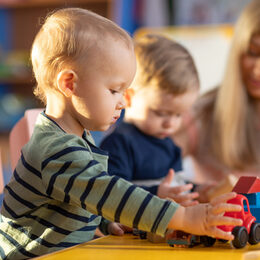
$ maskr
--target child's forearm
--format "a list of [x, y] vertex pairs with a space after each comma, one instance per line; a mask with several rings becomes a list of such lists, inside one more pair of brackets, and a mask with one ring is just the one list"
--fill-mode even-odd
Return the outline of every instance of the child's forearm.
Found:
[[179, 206], [175, 212], [173, 216], [168, 225], [168, 229], [184, 230], [183, 222], [185, 215], [185, 208], [183, 206]]

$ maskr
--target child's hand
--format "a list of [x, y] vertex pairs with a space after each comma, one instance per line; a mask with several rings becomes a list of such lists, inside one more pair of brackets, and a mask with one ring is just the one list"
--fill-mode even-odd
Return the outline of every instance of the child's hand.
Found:
[[190, 206], [198, 204], [198, 202], [193, 200], [199, 196], [200, 195], [196, 192], [188, 193], [183, 194], [183, 192], [191, 190], [193, 186], [192, 184], [180, 185], [181, 186], [172, 187], [171, 184], [174, 177], [174, 170], [170, 169], [167, 175], [164, 179], [160, 184], [158, 188], [157, 195], [158, 197], [163, 198], [167, 198], [171, 199], [180, 204], [183, 206]]
[[209, 236], [227, 240], [233, 240], [234, 236], [229, 232], [225, 232], [216, 226], [223, 225], [227, 225], [238, 226], [242, 225], [242, 220], [224, 216], [222, 215], [226, 212], [237, 211], [241, 211], [241, 206], [228, 203], [226, 201], [236, 196], [236, 193], [232, 192], [220, 196], [213, 199], [210, 203], [204, 204], [199, 204], [194, 206], [188, 207], [179, 207], [173, 216], [167, 228], [181, 230], [190, 233], [198, 235], [207, 235]]
[[114, 222], [110, 222], [108, 225], [108, 229], [107, 229], [109, 234], [114, 235], [121, 236], [125, 234], [123, 233], [127, 233], [132, 232], [132, 228], [125, 226], [119, 223]]

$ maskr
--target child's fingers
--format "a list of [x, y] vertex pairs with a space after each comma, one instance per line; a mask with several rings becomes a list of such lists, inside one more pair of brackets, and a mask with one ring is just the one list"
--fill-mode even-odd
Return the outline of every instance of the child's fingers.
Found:
[[114, 223], [110, 223], [108, 227], [108, 229], [109, 233], [113, 235], [122, 236], [124, 234], [124, 230], [122, 228], [120, 224], [113, 222]]
[[174, 187], [171, 188], [170, 192], [176, 194], [177, 194], [187, 191], [191, 190], [193, 186], [193, 184], [185, 184], [187, 185], [182, 185]]
[[221, 203], [219, 204], [218, 204], [212, 207], [210, 207], [210, 213], [215, 214], [215, 215], [220, 214], [224, 212], [237, 212], [242, 210], [241, 206], [239, 205], [237, 205], [229, 203]]
[[195, 199], [199, 197], [199, 193], [197, 192], [192, 192], [188, 194], [185, 195], [188, 195], [189, 199]]
[[192, 192], [194, 193], [182, 194], [177, 194], [179, 195], [173, 194], [172, 197], [176, 202], [180, 202], [189, 201], [194, 199], [198, 197], [200, 195], [196, 192]]
[[220, 239], [229, 240], [233, 240], [234, 238], [234, 237], [231, 232], [226, 232], [216, 227], [214, 227], [210, 233], [212, 234], [209, 234], [213, 237]]
[[237, 226], [241, 226], [243, 223], [244, 222], [240, 219], [233, 218], [225, 216], [219, 216], [221, 215], [216, 216], [212, 215], [210, 216], [208, 216], [208, 223], [206, 223], [210, 226], [215, 226], [226, 225]]
[[213, 205], [213, 206], [218, 204], [222, 202], [226, 202], [226, 201], [235, 197], [236, 197], [237, 194], [234, 192], [229, 192], [231, 193], [227, 193], [219, 196], [211, 200], [210, 204]]

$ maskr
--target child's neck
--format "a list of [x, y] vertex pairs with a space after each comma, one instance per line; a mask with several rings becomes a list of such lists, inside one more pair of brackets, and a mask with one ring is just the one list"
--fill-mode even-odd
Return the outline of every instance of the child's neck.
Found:
[[73, 112], [70, 110], [68, 105], [64, 102], [63, 98], [57, 98], [57, 96], [53, 97], [54, 96], [48, 96], [47, 99], [47, 103], [45, 112], [47, 116], [48, 116], [52, 119], [67, 133], [76, 135], [82, 137], [82, 136], [84, 129], [83, 127], [73, 115]]
[[141, 130], [139, 126], [137, 122], [136, 124], [136, 121], [132, 118], [124, 117], [123, 121], [126, 123], [128, 123], [134, 125], [137, 129], [145, 134], [147, 134], [143, 132], [142, 129]]
[[130, 123], [136, 126], [135, 119], [130, 116], [129, 116], [125, 113], [123, 120], [124, 122], [129, 123]]

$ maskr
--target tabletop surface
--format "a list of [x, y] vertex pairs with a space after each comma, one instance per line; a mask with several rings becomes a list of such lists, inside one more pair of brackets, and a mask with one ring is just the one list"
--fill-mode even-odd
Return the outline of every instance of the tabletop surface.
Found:
[[137, 236], [133, 236], [132, 234], [128, 234], [121, 237], [115, 236], [108, 236], [90, 241], [71, 248], [37, 258], [37, 259], [48, 260], [52, 260], [61, 259], [59, 260], [74, 259], [95, 260], [104, 259], [108, 260], [125, 259], [160, 260], [164, 259], [185, 260], [191, 259], [208, 260], [229, 260], [236, 259], [247, 260], [260, 259], [260, 244], [252, 246], [248, 245], [242, 249], [233, 249], [229, 243], [224, 244], [218, 241], [213, 247], [205, 247], [202, 245], [196, 246], [192, 248], [181, 248], [171, 247], [166, 243], [154, 243], [141, 239]]

